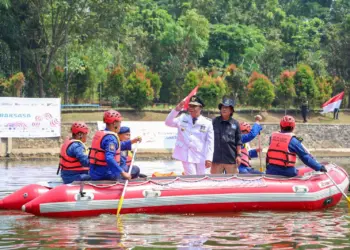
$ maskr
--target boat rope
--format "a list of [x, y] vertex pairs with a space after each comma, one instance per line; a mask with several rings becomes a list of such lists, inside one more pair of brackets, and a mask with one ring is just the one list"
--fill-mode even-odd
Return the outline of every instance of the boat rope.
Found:
[[[217, 177], [219, 176], [209, 176], [207, 175], [200, 178], [189, 178], [187, 175], [185, 179], [180, 176], [174, 176], [174, 178], [169, 180], [170, 179], [155, 180], [157, 179], [147, 179], [142, 182], [129, 182], [130, 187], [134, 187], [141, 186], [148, 184], [153, 184], [159, 186], [168, 186], [176, 182], [189, 183], [197, 183], [207, 181], [206, 185], [211, 182], [218, 183], [228, 182], [234, 180], [238, 181], [232, 185], [237, 183], [242, 184], [238, 186], [255, 186], [251, 184], [258, 183], [265, 183], [264, 179], [265, 180], [277, 180], [281, 181], [296, 180], [304, 180], [302, 181], [308, 180], [323, 173], [316, 171], [311, 171], [306, 173], [302, 176], [298, 176], [289, 178], [288, 177], [282, 178], [279, 176], [266, 175], [250, 176], [246, 175], [242, 176], [233, 175], [228, 177], [223, 176]], [[95, 184], [89, 182], [85, 184], [88, 185], [99, 188], [108, 188], [113, 187], [119, 185], [124, 187], [124, 182], [116, 182], [112, 184], [106, 185], [108, 184]], [[332, 164], [329, 170], [338, 170], [336, 165]]]

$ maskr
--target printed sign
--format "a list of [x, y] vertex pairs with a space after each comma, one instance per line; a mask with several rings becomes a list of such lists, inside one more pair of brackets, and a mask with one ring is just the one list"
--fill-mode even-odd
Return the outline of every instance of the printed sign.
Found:
[[[177, 136], [177, 128], [167, 127], [164, 122], [139, 121], [123, 121], [122, 126], [130, 127], [131, 135], [131, 140], [137, 136], [142, 136], [142, 143], [137, 147], [145, 149], [174, 149]], [[98, 130], [104, 130], [106, 125], [102, 122], [98, 122]]]
[[58, 137], [61, 135], [61, 125], [60, 102], [60, 98], [26, 98], [4, 97], [0, 97], [0, 137], [7, 138], [7, 137], [20, 138]]

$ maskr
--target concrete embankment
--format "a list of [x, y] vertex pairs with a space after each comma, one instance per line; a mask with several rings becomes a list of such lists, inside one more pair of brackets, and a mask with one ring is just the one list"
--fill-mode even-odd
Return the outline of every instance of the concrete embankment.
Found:
[[[304, 139], [303, 143], [315, 156], [342, 157], [350, 156], [350, 125], [340, 124], [333, 125], [327, 124], [298, 124], [296, 134]], [[2, 138], [0, 144], [0, 159], [5, 157], [17, 159], [24, 158], [57, 158], [60, 147], [63, 141], [69, 134], [71, 123], [63, 123], [61, 129], [61, 137], [47, 138]], [[149, 159], [171, 159], [171, 150], [138, 149], [138, 158]], [[270, 133], [279, 129], [279, 124], [263, 124], [264, 129], [261, 135], [261, 142], [265, 152], [268, 145]], [[90, 145], [92, 137], [97, 129], [97, 122], [89, 122], [90, 131], [87, 145]], [[257, 146], [258, 140], [254, 140], [251, 144], [251, 148]]]

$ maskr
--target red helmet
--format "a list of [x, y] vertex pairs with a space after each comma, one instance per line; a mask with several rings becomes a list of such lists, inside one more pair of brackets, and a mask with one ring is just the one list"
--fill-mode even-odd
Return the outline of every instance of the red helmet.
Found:
[[103, 121], [107, 124], [110, 124], [114, 122], [115, 121], [122, 121], [122, 117], [120, 113], [114, 110], [110, 110], [105, 112], [104, 113]]
[[88, 126], [83, 122], [74, 122], [71, 127], [71, 132], [74, 134], [76, 134], [80, 132], [86, 134], [88, 133]]
[[280, 124], [281, 128], [289, 127], [294, 128], [295, 128], [295, 121], [294, 117], [287, 115], [285, 116], [281, 119]]
[[249, 123], [245, 122], [241, 122], [240, 124], [240, 128], [241, 132], [244, 132], [249, 133], [251, 130], [251, 125]]

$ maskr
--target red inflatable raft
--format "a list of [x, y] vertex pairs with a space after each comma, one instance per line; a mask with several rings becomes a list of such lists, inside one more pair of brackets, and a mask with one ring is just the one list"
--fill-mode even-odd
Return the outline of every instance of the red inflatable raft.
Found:
[[26, 186], [7, 196], [4, 199], [0, 200], [0, 209], [19, 210], [21, 209], [24, 204], [40, 196], [55, 187], [64, 184], [61, 182], [40, 182], [36, 184], [31, 184]]
[[[122, 208], [121, 213], [199, 213], [226, 212], [256, 210], [285, 210], [289, 211], [306, 210], [316, 210], [334, 206], [341, 200], [342, 195], [337, 188], [324, 173], [305, 171], [304, 175], [292, 178], [281, 178], [276, 176], [244, 175], [233, 176], [227, 175], [164, 177], [129, 181]], [[115, 214], [124, 185], [123, 183], [108, 183], [100, 184], [88, 183], [60, 185], [22, 206], [23, 211], [37, 215], [52, 217], [63, 217], [94, 216], [106, 213]], [[327, 168], [330, 175], [342, 190], [347, 190], [349, 183], [348, 175], [342, 168], [332, 164], [327, 164]]]

